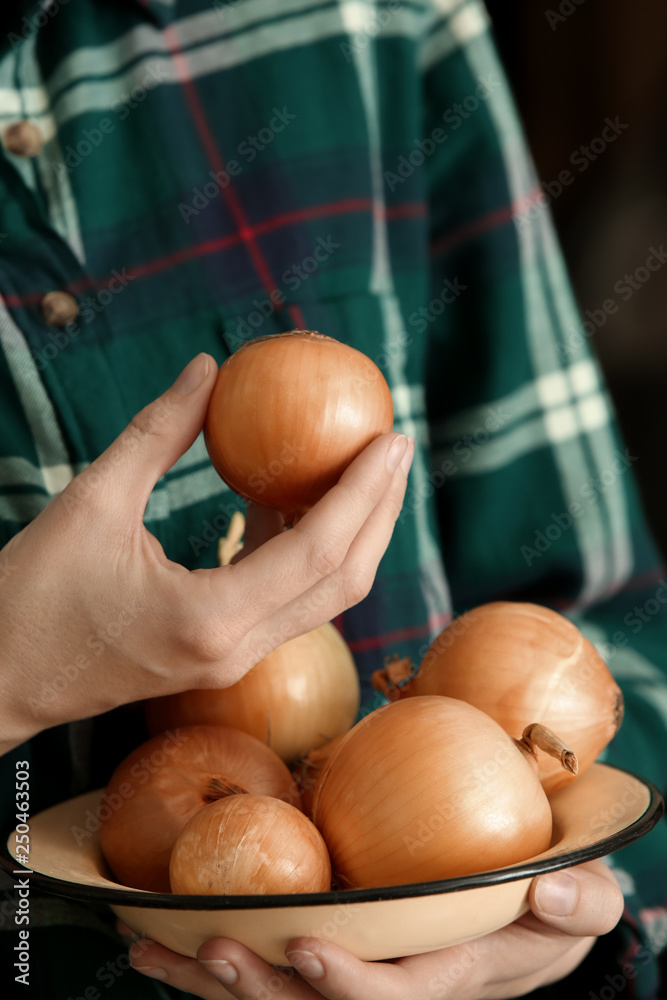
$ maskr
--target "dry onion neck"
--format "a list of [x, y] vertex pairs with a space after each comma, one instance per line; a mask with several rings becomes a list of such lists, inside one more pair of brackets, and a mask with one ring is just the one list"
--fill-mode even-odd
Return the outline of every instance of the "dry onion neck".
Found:
[[376, 670], [371, 677], [371, 681], [374, 688], [392, 701], [399, 700], [407, 691], [413, 678], [417, 675], [419, 668], [415, 666], [409, 657], [399, 657], [397, 653], [390, 657], [386, 657], [384, 668]]
[[204, 799], [208, 804], [231, 795], [242, 794], [249, 794], [247, 789], [224, 778], [212, 777], [209, 782], [206, 790], [204, 794]]
[[562, 740], [548, 728], [538, 723], [529, 724], [524, 730], [521, 739], [513, 739], [517, 747], [532, 764], [537, 758], [537, 749], [541, 750], [560, 762], [563, 768], [575, 776], [578, 771], [578, 762], [576, 754], [564, 744]]

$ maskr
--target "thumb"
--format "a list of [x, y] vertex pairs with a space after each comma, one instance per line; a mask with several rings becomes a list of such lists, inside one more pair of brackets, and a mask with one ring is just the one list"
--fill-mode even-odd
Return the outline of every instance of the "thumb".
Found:
[[565, 934], [581, 937], [597, 936], [608, 933], [615, 927], [622, 915], [624, 904], [623, 896], [614, 874], [604, 862], [598, 860], [569, 869], [544, 875], [535, 879], [531, 886], [529, 898], [532, 911], [542, 922]]
[[141, 410], [110, 446], [78, 477], [85, 487], [85, 479], [104, 481], [105, 498], [111, 505], [115, 503], [125, 516], [136, 514], [142, 517], [149, 497], [157, 481], [193, 443], [203, 426], [209, 399], [217, 374], [217, 364], [211, 356], [201, 353], [191, 361], [168, 390]]

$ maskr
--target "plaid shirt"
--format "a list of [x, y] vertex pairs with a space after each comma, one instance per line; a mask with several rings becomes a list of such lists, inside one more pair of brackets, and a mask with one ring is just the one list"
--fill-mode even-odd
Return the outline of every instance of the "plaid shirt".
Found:
[[[320, 330], [364, 350], [382, 369], [393, 391], [397, 429], [416, 437], [417, 448], [404, 508], [370, 596], [337, 622], [356, 656], [367, 707], [376, 704], [368, 679], [390, 651], [417, 659], [451, 616], [489, 599], [530, 599], [564, 610], [599, 645], [625, 692], [628, 717], [606, 757], [667, 787], [666, 583], [641, 515], [632, 475], [633, 456], [622, 445], [572, 294], [482, 5], [472, 0], [242, 0], [56, 0], [47, 4], [18, 3], [4, 34], [0, 62], [0, 129], [29, 118], [44, 142], [35, 156], [0, 154], [0, 542], [8, 540], [109, 444], [142, 406], [162, 392], [195, 353], [208, 350], [219, 362], [248, 338], [298, 327]], [[106, 964], [124, 953], [109, 916], [56, 898], [32, 898], [32, 995], [66, 1000], [94, 986], [102, 996], [163, 997], [174, 993], [125, 969], [112, 974]], [[7, 783], [17, 758], [31, 760], [33, 810], [107, 781], [112, 765], [144, 736], [138, 711], [128, 707], [106, 717], [45, 732], [2, 762]], [[144, 518], [171, 558], [191, 567], [214, 565], [217, 540], [239, 502], [212, 472], [201, 438], [156, 485]], [[613, 859], [629, 899], [622, 934], [637, 967], [625, 984], [641, 998], [654, 995], [657, 952], [667, 940], [665, 824]], [[62, 330], [46, 324], [41, 299], [52, 290], [66, 290], [79, 302], [79, 317]], [[8, 888], [2, 918], [5, 957], [17, 941]], [[599, 994], [617, 968], [608, 964], [587, 987]], [[104, 750], [121, 725], [125, 742]], [[13, 983], [10, 957], [3, 978]]]

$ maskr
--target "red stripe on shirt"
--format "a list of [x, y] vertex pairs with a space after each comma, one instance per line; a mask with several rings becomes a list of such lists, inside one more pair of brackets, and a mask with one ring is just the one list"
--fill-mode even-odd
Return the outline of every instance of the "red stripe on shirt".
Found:
[[541, 188], [536, 187], [525, 196], [507, 206], [469, 222], [443, 237], [431, 246], [431, 255], [436, 256], [488, 230], [501, 226], [520, 213], [530, 204], [538, 204], [537, 199], [538, 194], [543, 195]]
[[135, 277], [143, 277], [163, 270], [191, 259], [220, 251], [239, 243], [241, 239], [240, 235], [235, 233], [176, 251], [169, 255], [134, 267], [129, 273]]
[[[225, 171], [225, 165], [207, 121], [204, 111], [189, 73], [187, 60], [180, 46], [177, 35], [173, 28], [165, 27], [164, 36], [171, 55], [199, 136], [213, 170], [217, 174]], [[266, 261], [258, 246], [241, 205], [230, 182], [223, 189], [223, 194], [228, 204], [240, 235], [246, 245], [252, 261], [268, 294], [272, 292], [276, 286]], [[297, 306], [291, 304], [288, 308], [293, 319], [300, 327], [305, 325], [301, 312]]]
[[[346, 199], [338, 202], [331, 202], [296, 210], [276, 216], [251, 226], [246, 226], [246, 232], [256, 236], [299, 222], [334, 215], [370, 211], [373, 203], [371, 199]], [[223, 250], [240, 243], [242, 238], [241, 233], [234, 233], [183, 248], [164, 256], [129, 268], [128, 273], [135, 277], [145, 277], [193, 259]], [[426, 209], [424, 203], [408, 203], [387, 209], [385, 215], [387, 222], [425, 215]], [[65, 289], [75, 296], [88, 289], [107, 287], [114, 280], [113, 276], [95, 280], [90, 277], [85, 277], [66, 285]], [[27, 307], [39, 304], [47, 290], [22, 295], [10, 294], [2, 299], [8, 307], [15, 308]]]
[[[39, 305], [46, 294], [51, 291], [60, 291], [62, 289], [56, 285], [50, 285], [41, 291], [29, 293], [23, 296], [13, 294], [9, 294], [5, 296], [0, 295], [0, 299], [8, 308], [18, 308]], [[65, 290], [69, 291], [72, 295], [78, 295], [85, 291], [94, 287], [106, 287], [105, 282], [97, 283], [90, 277], [86, 276], [65, 286]], [[106, 279], [107, 283], [113, 280], [113, 275], [108, 279]]]
[[387, 220], [397, 220], [403, 218], [426, 217], [427, 213], [427, 207], [425, 203], [410, 203], [388, 207], [385, 209], [385, 216]]
[[410, 626], [380, 635], [353, 640], [347, 640], [350, 649], [354, 652], [361, 652], [375, 649], [387, 644], [425, 636], [434, 630], [442, 628], [451, 621], [451, 613], [442, 613], [430, 617], [427, 623], [415, 626]]
[[367, 211], [371, 211], [373, 203], [371, 199], [349, 199], [338, 202], [326, 203], [322, 205], [299, 209], [279, 215], [251, 227], [252, 233], [263, 234], [293, 223], [318, 218], [325, 216]]

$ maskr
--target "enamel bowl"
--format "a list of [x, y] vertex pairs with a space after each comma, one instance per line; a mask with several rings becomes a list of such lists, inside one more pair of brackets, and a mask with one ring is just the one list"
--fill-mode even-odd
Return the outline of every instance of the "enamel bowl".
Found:
[[[610, 853], [648, 833], [661, 817], [664, 804], [655, 786], [623, 770], [603, 764], [596, 764], [551, 798], [555, 827], [550, 849], [518, 865], [464, 877], [378, 889], [338, 891], [303, 895], [225, 896], [168, 895], [136, 890], [117, 883], [105, 864], [96, 834], [74, 836], [77, 830], [88, 830], [102, 792], [91, 792], [48, 809], [30, 819], [30, 884], [36, 889], [77, 900], [108, 904], [131, 929], [185, 955], [194, 956], [204, 940], [224, 935], [240, 941], [273, 965], [286, 965], [284, 950], [290, 940], [304, 935], [333, 940], [363, 960], [378, 960], [421, 953], [468, 941], [506, 926], [528, 911], [528, 891], [532, 877], [581, 863]], [[14, 831], [0, 855], [0, 864], [16, 878], [23, 877]]]

